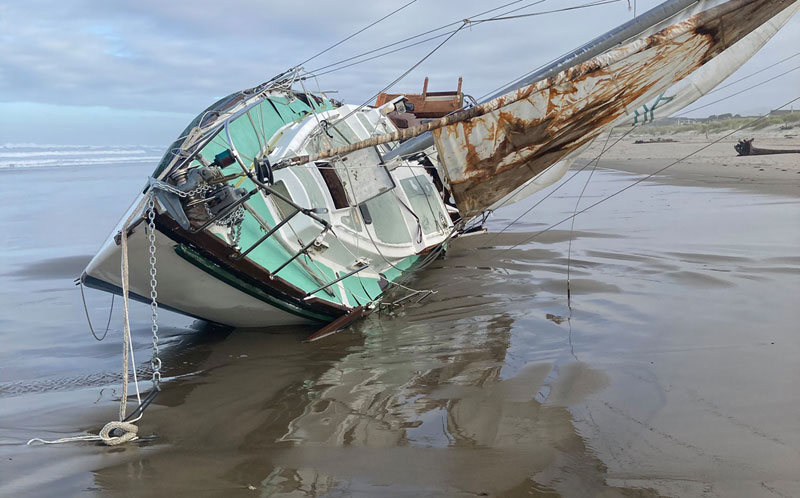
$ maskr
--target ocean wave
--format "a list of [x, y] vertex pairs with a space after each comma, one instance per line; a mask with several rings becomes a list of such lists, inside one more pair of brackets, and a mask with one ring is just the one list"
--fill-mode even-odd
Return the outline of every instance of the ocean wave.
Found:
[[85, 166], [103, 164], [107, 164], [111, 165], [116, 164], [157, 162], [161, 160], [161, 156], [136, 155], [132, 156], [116, 155], [102, 155], [98, 157], [64, 157], [44, 159], [25, 159], [4, 161], [0, 160], [0, 170], [9, 169], [21, 169], [41, 167]]
[[0, 151], [0, 159], [15, 158], [41, 157], [56, 156], [80, 156], [111, 155], [117, 155], [146, 154], [151, 151], [138, 148], [136, 149], [120, 149], [98, 150], [63, 150], [41, 151], [9, 152], [4, 152]]
[[28, 143], [4, 143], [0, 145], [0, 150], [7, 149], [22, 149], [26, 148], [31, 149], [81, 149], [85, 150], [108, 149], [129, 149], [133, 148], [158, 149], [164, 148], [160, 146], [146, 145], [141, 144], [135, 145], [90, 145], [68, 144], [50, 144]]

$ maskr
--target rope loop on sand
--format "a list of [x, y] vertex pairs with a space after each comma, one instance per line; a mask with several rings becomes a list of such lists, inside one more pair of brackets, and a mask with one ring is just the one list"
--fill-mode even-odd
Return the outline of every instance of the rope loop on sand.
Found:
[[[133, 423], [127, 422], [113, 421], [106, 424], [100, 432], [99, 437], [106, 445], [111, 446], [119, 445], [138, 438], [138, 426]], [[122, 431], [122, 435], [118, 436], [111, 435], [114, 430]]]
[[[134, 423], [128, 422], [113, 421], [106, 424], [99, 433], [98, 435], [85, 435], [61, 438], [53, 440], [47, 440], [39, 438], [33, 438], [25, 444], [30, 445], [35, 442], [46, 444], [57, 444], [73, 442], [97, 442], [101, 441], [108, 446], [114, 446], [138, 439], [138, 427]], [[122, 431], [122, 434], [118, 436], [111, 434], [114, 430]]]

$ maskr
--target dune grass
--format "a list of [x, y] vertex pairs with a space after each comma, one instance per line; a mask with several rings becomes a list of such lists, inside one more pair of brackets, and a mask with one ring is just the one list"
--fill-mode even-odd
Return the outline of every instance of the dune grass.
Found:
[[716, 133], [740, 129], [761, 130], [770, 127], [791, 126], [800, 128], [800, 112], [785, 115], [769, 116], [765, 118], [751, 117], [744, 117], [732, 118], [703, 123], [699, 122], [680, 125], [661, 125], [657, 122], [640, 127], [637, 132], [644, 134], [650, 134], [665, 135], [690, 132], [705, 133]]

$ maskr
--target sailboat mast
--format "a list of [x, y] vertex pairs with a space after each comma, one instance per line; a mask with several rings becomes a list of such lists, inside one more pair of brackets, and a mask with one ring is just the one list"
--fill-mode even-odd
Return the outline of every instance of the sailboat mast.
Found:
[[[586, 61], [639, 34], [655, 25], [668, 19], [699, 2], [701, 0], [669, 0], [596, 38], [536, 71], [525, 76], [484, 99], [480, 103], [486, 102], [537, 81], [553, 76], [562, 70], [568, 65], [576, 65]], [[424, 150], [434, 144], [432, 133], [427, 132], [403, 143], [384, 156], [386, 160], [399, 156], [403, 156]]]

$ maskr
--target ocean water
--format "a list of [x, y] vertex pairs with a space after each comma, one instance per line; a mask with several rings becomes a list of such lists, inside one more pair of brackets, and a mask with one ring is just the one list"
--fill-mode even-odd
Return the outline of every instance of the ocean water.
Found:
[[[800, 282], [800, 199], [760, 193], [750, 182], [747, 191], [662, 181], [642, 184], [576, 218], [574, 232], [566, 225], [535, 235], [572, 213], [587, 174], [583, 173], [501, 234], [510, 221], [547, 195], [547, 191], [494, 214], [486, 223], [490, 233], [457, 239], [445, 255], [408, 284], [437, 293], [392, 313], [375, 313], [346, 331], [312, 344], [301, 342], [314, 328], [216, 329], [177, 315], [162, 313], [163, 358], [168, 382], [139, 425], [145, 440], [116, 449], [90, 444], [23, 446], [32, 437], [55, 438], [98, 430], [116, 415], [120, 389], [120, 307], [115, 305], [108, 337], [98, 344], [88, 332], [79, 291], [72, 282], [144, 183], [156, 160], [114, 161], [114, 157], [160, 156], [146, 148], [0, 147], [0, 164], [14, 160], [29, 166], [0, 167], [0, 227], [0, 496], [800, 496], [800, 389], [800, 310], [796, 304]], [[612, 170], [596, 171], [580, 204], [587, 206], [641, 177]], [[149, 308], [133, 305], [134, 352], [144, 376], [149, 354]], [[111, 302], [109, 295], [88, 289], [87, 302], [96, 327], [104, 328]], [[568, 307], [566, 288], [568, 264], [572, 297]], [[32, 165], [61, 157], [76, 161]]]
[[162, 147], [144, 145], [140, 146], [109, 146], [63, 145], [25, 143], [1, 143], [0, 148], [0, 170], [9, 169], [22, 169], [42, 167], [58, 167], [100, 165], [104, 166], [147, 163], [154, 164], [160, 160], [164, 151]]

